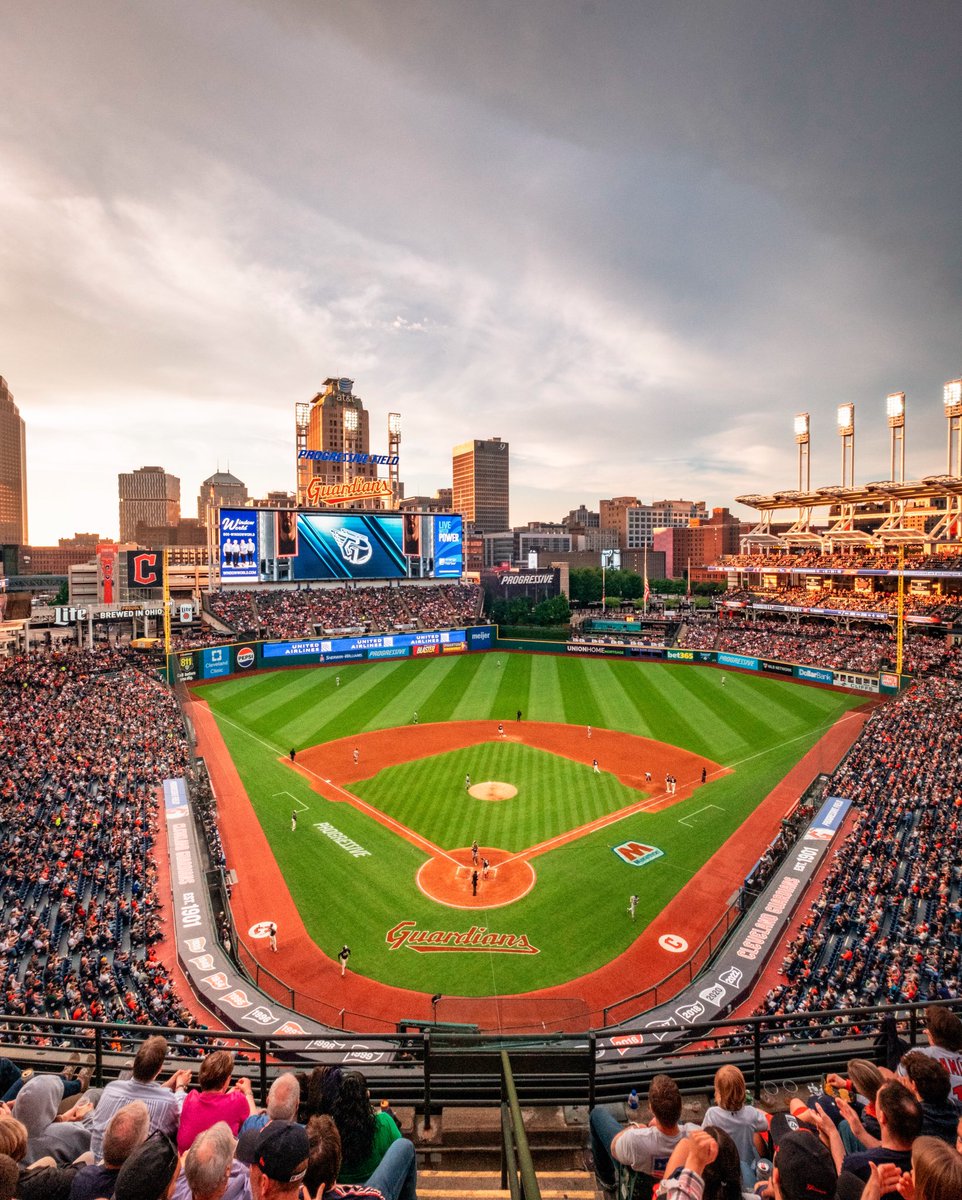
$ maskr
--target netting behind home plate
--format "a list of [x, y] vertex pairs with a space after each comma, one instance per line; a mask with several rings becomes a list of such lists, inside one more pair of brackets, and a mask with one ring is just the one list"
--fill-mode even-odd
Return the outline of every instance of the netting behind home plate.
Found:
[[479, 1025], [482, 1032], [513, 1034], [554, 1032], [574, 1033], [585, 1032], [592, 1026], [591, 1014], [585, 1001], [579, 997], [453, 997], [441, 996], [434, 1007], [436, 1021]]

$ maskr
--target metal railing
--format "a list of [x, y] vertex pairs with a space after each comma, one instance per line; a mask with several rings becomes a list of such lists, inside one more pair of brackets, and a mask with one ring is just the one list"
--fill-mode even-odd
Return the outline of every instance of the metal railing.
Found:
[[513, 1075], [508, 1051], [503, 1049], [500, 1053], [502, 1098], [501, 1105], [502, 1149], [501, 1189], [510, 1188], [511, 1200], [540, 1200], [540, 1189], [538, 1184]]
[[[169, 1039], [169, 1064], [190, 1067], [212, 1046], [228, 1045], [236, 1051], [237, 1073], [250, 1076], [259, 1101], [264, 1104], [270, 1079], [281, 1071], [326, 1062], [348, 1062], [362, 1066], [373, 1095], [420, 1108], [429, 1128], [431, 1112], [445, 1104], [498, 1105], [503, 1102], [500, 1051], [511, 1054], [513, 1085], [520, 1103], [535, 1105], [595, 1104], [596, 1099], [613, 1100], [647, 1084], [655, 1074], [669, 1073], [684, 1091], [709, 1087], [719, 1064], [740, 1065], [756, 1095], [774, 1081], [814, 1079], [856, 1057], [870, 1057], [891, 1066], [896, 1036], [909, 1046], [918, 1042], [925, 1003], [906, 1003], [776, 1016], [741, 1017], [684, 1027], [670, 1046], [654, 1041], [649, 1030], [625, 1031], [617, 1050], [602, 1036], [561, 1034], [550, 1037], [495, 1037], [463, 1033], [432, 1036], [432, 1031], [366, 1036], [355, 1049], [350, 1040], [314, 1041], [307, 1051], [304, 1037], [253, 1033], [229, 1038], [209, 1030], [76, 1021], [0, 1013], [4, 1055], [22, 1064], [55, 1071], [82, 1058], [91, 1064], [97, 1085], [120, 1073], [144, 1038], [157, 1032]], [[959, 1010], [962, 1000], [939, 1002]]]

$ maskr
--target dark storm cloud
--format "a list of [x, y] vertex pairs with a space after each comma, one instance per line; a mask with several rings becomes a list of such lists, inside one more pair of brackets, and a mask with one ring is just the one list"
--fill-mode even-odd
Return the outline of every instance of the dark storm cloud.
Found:
[[158, 457], [184, 477], [185, 494], [227, 454], [254, 489], [289, 485], [291, 408], [332, 371], [354, 376], [379, 429], [389, 409], [404, 414], [405, 475], [411, 492], [446, 484], [452, 443], [498, 432], [513, 443], [518, 520], [552, 515], [605, 494], [692, 495], [717, 503], [794, 481], [793, 412], [813, 412], [813, 475], [822, 483], [837, 477], [834, 408], [841, 399], [859, 403], [859, 478], [884, 476], [887, 460], [882, 398], [893, 387], [910, 393], [909, 473], [943, 469], [939, 384], [962, 369], [959, 352], [959, 12], [949, 5], [683, 4], [375, 0], [178, 3], [45, 3], [2, 6], [7, 36], [0, 46], [6, 103], [0, 111], [0, 327], [0, 364], [44, 449], [91, 421], [98, 428], [96, 471], [76, 469], [76, 490], [103, 488], [104, 531], [116, 510], [112, 473]]

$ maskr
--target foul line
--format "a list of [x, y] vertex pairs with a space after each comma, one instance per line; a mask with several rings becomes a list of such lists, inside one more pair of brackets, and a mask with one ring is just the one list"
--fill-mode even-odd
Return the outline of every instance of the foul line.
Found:
[[[419, 849], [426, 850], [434, 857], [444, 858], [457, 865], [457, 859], [428, 840], [330, 780], [325, 779], [309, 768], [295, 762], [292, 766], [304, 774], [338, 793], [353, 807], [369, 816], [384, 827], [396, 833]], [[281, 754], [278, 748], [247, 729], [226, 717], [221, 717], [225, 722], [275, 753]], [[318, 793], [325, 797], [324, 792], [318, 787]]]
[[[564, 833], [501, 861], [507, 863], [520, 859], [531, 858], [568, 843], [575, 841], [639, 813], [655, 807], [671, 795], [663, 790], [652, 797]], [[708, 775], [708, 779], [729, 773], [742, 765], [812, 736], [813, 731], [809, 730], [792, 738], [746, 756]], [[858, 713], [853, 709], [833, 721], [816, 728], [815, 746], [828, 731], [848, 720], [855, 719]], [[713, 806], [723, 811], [722, 806]]]
[[694, 828], [689, 823], [689, 819], [699, 814], [710, 810], [723, 811], [720, 806], [713, 804], [709, 804], [699, 809], [687, 814], [687, 817], [678, 817], [678, 823], [685, 825], [690, 828]]
[[277, 792], [272, 795], [272, 798], [276, 798], [280, 796], [288, 796], [294, 805], [299, 806], [297, 811], [308, 811], [309, 806], [286, 790]]

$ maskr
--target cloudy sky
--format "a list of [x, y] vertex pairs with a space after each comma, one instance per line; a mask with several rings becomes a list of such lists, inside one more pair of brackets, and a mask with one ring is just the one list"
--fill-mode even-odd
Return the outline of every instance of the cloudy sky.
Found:
[[513, 522], [560, 517], [571, 507], [621, 493], [731, 503], [736, 494], [794, 486], [793, 413], [811, 410], [813, 484], [839, 481], [838, 402], [857, 403], [857, 480], [887, 477], [886, 391], [908, 392], [907, 473], [913, 477], [945, 470], [941, 383], [961, 374], [962, 15], [956, 3], [580, 0], [0, 0], [0, 368], [28, 424], [31, 541], [39, 545], [79, 529], [117, 534], [117, 472], [156, 463], [181, 476], [184, 514], [191, 516], [200, 479], [226, 464], [256, 493], [293, 486], [293, 403], [313, 397], [327, 375], [349, 375], [372, 414], [372, 450], [383, 452], [388, 411], [403, 413], [402, 475], [410, 495], [450, 484], [450, 447], [466, 438], [499, 435], [511, 442]]

